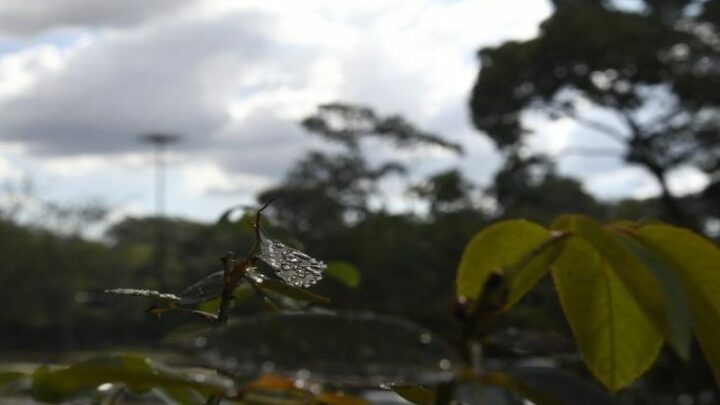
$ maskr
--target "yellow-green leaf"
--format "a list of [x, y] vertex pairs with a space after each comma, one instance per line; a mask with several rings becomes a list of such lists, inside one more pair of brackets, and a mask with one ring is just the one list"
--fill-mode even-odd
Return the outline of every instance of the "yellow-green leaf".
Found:
[[346, 262], [335, 261], [328, 263], [325, 273], [330, 277], [351, 288], [356, 288], [360, 281], [360, 274], [356, 267]]
[[[474, 300], [478, 300], [490, 275], [494, 273], [502, 274], [509, 268], [515, 265], [550, 238], [550, 233], [540, 225], [524, 220], [512, 220], [498, 223], [484, 229], [473, 238], [466, 247], [458, 271], [456, 282], [456, 291], [458, 296]], [[525, 280], [522, 284], [516, 284], [515, 288], [526, 292], [548, 269], [538, 266], [533, 268], [532, 275], [524, 274]], [[517, 299], [521, 295], [510, 290], [509, 294]], [[524, 270], [517, 269], [515, 276], [520, 275]]]
[[592, 373], [610, 390], [614, 392], [631, 383], [650, 367], [656, 358], [663, 341], [662, 336], [652, 324], [618, 275], [623, 269], [614, 269], [611, 263], [603, 258], [591, 245], [576, 235], [566, 241], [564, 250], [553, 266], [553, 275], [563, 309], [575, 336], [582, 356]]
[[667, 225], [652, 224], [644, 226], [637, 231], [636, 236], [647, 248], [666, 260], [670, 268], [681, 282], [685, 292], [692, 315], [694, 329], [701, 347], [715, 374], [716, 380], [720, 385], [720, 249], [712, 242], [688, 230]]
[[615, 270], [615, 274], [650, 321], [652, 326], [669, 341], [673, 341], [673, 333], [668, 320], [668, 312], [665, 296], [660, 282], [650, 270], [646, 268], [642, 261], [626, 248], [618, 237], [595, 220], [581, 215], [565, 215], [558, 218], [553, 225], [553, 229], [560, 229], [575, 234], [589, 244]]
[[692, 321], [688, 301], [683, 286], [666, 261], [634, 239], [627, 235], [619, 234], [619, 238], [627, 248], [637, 256], [654, 275], [661, 285], [666, 305], [670, 332], [666, 339], [670, 346], [679, 357], [687, 361], [689, 359], [692, 340]]

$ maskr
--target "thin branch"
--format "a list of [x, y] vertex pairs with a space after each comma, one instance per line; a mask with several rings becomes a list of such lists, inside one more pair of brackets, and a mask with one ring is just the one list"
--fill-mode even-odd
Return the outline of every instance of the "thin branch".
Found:
[[274, 310], [280, 310], [281, 305], [264, 292], [255, 282], [252, 278], [247, 276], [248, 275], [243, 275], [243, 277], [254, 290], [258, 296], [260, 296], [263, 300], [266, 303]]
[[622, 144], [626, 144], [628, 139], [628, 135], [623, 133], [619, 130], [603, 122], [597, 121], [592, 119], [586, 118], [581, 117], [576, 115], [570, 115], [577, 123], [582, 125], [597, 132], [602, 133], [606, 135], [612, 139]]
[[227, 323], [233, 292], [237, 283], [230, 275], [234, 270], [235, 260], [235, 256], [231, 251], [221, 258], [224, 269], [225, 281], [221, 295], [220, 305], [217, 314], [217, 319], [216, 326], [223, 326]]
[[572, 148], [567, 148], [553, 154], [553, 157], [556, 158], [566, 157], [570, 155], [584, 156], [593, 157], [617, 157], [622, 155], [623, 151], [614, 148], [596, 147], [570, 147]]
[[255, 220], [253, 224], [253, 228], [255, 233], [256, 243], [259, 243], [261, 240], [260, 226], [261, 220], [261, 214], [269, 205], [273, 203], [276, 199], [273, 198], [268, 201], [260, 208], [257, 211], [255, 216]]

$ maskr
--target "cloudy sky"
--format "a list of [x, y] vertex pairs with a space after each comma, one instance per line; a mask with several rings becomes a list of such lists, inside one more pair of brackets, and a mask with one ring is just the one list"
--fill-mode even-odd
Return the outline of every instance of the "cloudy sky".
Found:
[[[470, 127], [466, 104], [479, 65], [474, 54], [479, 47], [535, 36], [538, 24], [552, 12], [545, 0], [398, 0], [394, 1], [278, 0], [134, 0], [112, 1], [86, 0], [13, 0], [0, 3], [0, 183], [30, 177], [45, 199], [76, 202], [86, 198], [100, 199], [115, 209], [115, 215], [152, 213], [152, 173], [150, 148], [139, 141], [139, 134], [158, 131], [182, 134], [184, 140], [171, 148], [168, 213], [209, 220], [231, 205], [253, 202], [254, 193], [279, 181], [293, 162], [309, 149], [320, 146], [320, 140], [301, 131], [297, 122], [321, 103], [341, 101], [371, 105], [380, 113], [401, 113], [422, 127], [464, 144], [468, 152], [462, 159], [428, 150], [400, 154], [417, 168], [414, 177], [458, 164], [475, 181], [485, 185], [499, 162], [490, 143]], [[657, 189], [640, 170], [621, 168], [616, 159], [565, 159], [561, 170], [581, 175], [593, 192], [604, 197], [652, 195]], [[553, 152], [568, 147], [577, 128], [565, 121], [548, 123], [534, 116], [539, 131], [535, 146]], [[695, 175], [680, 173], [675, 181], [678, 189], [703, 181]]]

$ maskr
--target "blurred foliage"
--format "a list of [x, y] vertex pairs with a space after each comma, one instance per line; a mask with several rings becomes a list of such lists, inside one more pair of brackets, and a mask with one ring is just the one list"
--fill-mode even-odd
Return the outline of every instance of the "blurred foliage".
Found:
[[[512, 42], [480, 51], [482, 66], [471, 101], [474, 124], [494, 140], [503, 152], [503, 162], [486, 188], [473, 184], [455, 167], [446, 168], [407, 188], [407, 195], [425, 211], [398, 213], [373, 204], [386, 178], [406, 172], [404, 163], [393, 158], [372, 165], [360, 146], [370, 138], [402, 148], [440, 148], [459, 153], [462, 148], [395, 115], [384, 116], [365, 106], [337, 103], [324, 105], [301, 123], [307, 130], [343, 146], [336, 152], [311, 151], [294, 165], [282, 182], [259, 194], [258, 201], [278, 200], [268, 208], [268, 232], [330, 263], [329, 279], [307, 292], [276, 281], [262, 284], [256, 292], [247, 283], [236, 289], [234, 314], [249, 314], [291, 298], [295, 309], [328, 303], [340, 310], [368, 310], [410, 319], [454, 342], [463, 337], [463, 318], [484, 293], [488, 309], [507, 312], [485, 331], [484, 350], [491, 370], [540, 360], [584, 376], [595, 375], [613, 391], [632, 383], [620, 395], [635, 403], [675, 404], [681, 395], [706, 405], [720, 399], [701, 351], [718, 368], [717, 333], [716, 276], [706, 271], [709, 243], [670, 227], [635, 222], [630, 242], [611, 233], [631, 223], [618, 222], [609, 228], [581, 220], [552, 220], [562, 213], [578, 213], [604, 220], [664, 218], [670, 222], [700, 227], [720, 218], [720, 156], [717, 83], [720, 79], [717, 31], [720, 1], [646, 0], [641, 13], [620, 9], [607, 1], [555, 0], [556, 12], [542, 25], [540, 37], [524, 42]], [[139, 286], [178, 294], [209, 313], [217, 310], [219, 255], [228, 251], [247, 252], [254, 239], [246, 209], [234, 207], [212, 225], [175, 218], [127, 218], [109, 227], [101, 241], [80, 238], [77, 223], [102, 219], [104, 212], [98, 205], [42, 205], [31, 226], [22, 214], [29, 193], [23, 187], [5, 191], [9, 201], [0, 212], [0, 346], [5, 350], [81, 350], [113, 346], [146, 346], [166, 331], [187, 326], [177, 312], [153, 307], [159, 321], [143, 313], [147, 303], [98, 294], [106, 288]], [[622, 158], [653, 173], [664, 193], [658, 198], [600, 201], [586, 191], [578, 180], [559, 173], [551, 157], [528, 153], [521, 117], [526, 111], [543, 111], [553, 118], [566, 117], [618, 141]], [[541, 403], [568, 403], [589, 393], [605, 403], [596, 386], [578, 387], [566, 376], [493, 370], [484, 381], [467, 382], [469, 393], [477, 383], [507, 388]], [[114, 357], [67, 368], [43, 370], [36, 375], [49, 381], [48, 399], [88, 387], [65, 387], [62, 376], [78, 369], [91, 387], [96, 364], [130, 370], [129, 380], [160, 366], [141, 358]], [[357, 398], [288, 390], [289, 380], [268, 376], [247, 386], [254, 397], [342, 404], [363, 403]], [[682, 166], [693, 166], [709, 174], [711, 183], [698, 195], [674, 196], [667, 187], [667, 174]], [[682, 322], [687, 313], [672, 313], [658, 303], [658, 295], [685, 299], [699, 345]], [[197, 403], [187, 395], [187, 376], [163, 376], [178, 384], [163, 394], [181, 403]], [[617, 116], [618, 129], [593, 119], [577, 100], [585, 101]], [[543, 255], [527, 254], [541, 241], [569, 228], [578, 235], [543, 249]], [[165, 235], [161, 282], [157, 277], [155, 240], [159, 226]], [[400, 393], [421, 403], [434, 401], [422, 387], [396, 387]], [[611, 296], [625, 303], [611, 318], [598, 309]], [[640, 117], [647, 103], [663, 100], [659, 116]], [[614, 270], [626, 267], [651, 271], [635, 278]], [[13, 372], [0, 375], [0, 384], [30, 377]], [[671, 270], [679, 261], [688, 267], [680, 276]], [[543, 277], [552, 261], [554, 283]], [[611, 324], [616, 335], [596, 333]], [[655, 361], [656, 367], [633, 383]], [[661, 281], [670, 272], [674, 284]], [[572, 342], [574, 333], [582, 360]], [[672, 350], [659, 348], [664, 340]], [[253, 299], [258, 291], [266, 300]], [[520, 217], [533, 221], [506, 221]]]

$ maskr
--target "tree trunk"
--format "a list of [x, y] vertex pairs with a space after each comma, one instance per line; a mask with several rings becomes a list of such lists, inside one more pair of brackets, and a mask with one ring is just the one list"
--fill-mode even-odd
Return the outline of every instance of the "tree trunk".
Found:
[[676, 197], [672, 193], [669, 188], [667, 181], [667, 173], [665, 169], [649, 167], [650, 171], [656, 179], [661, 189], [661, 200], [670, 218], [679, 225], [690, 228], [696, 232], [703, 234], [702, 230], [698, 223], [697, 219], [687, 212], [681, 205]]

